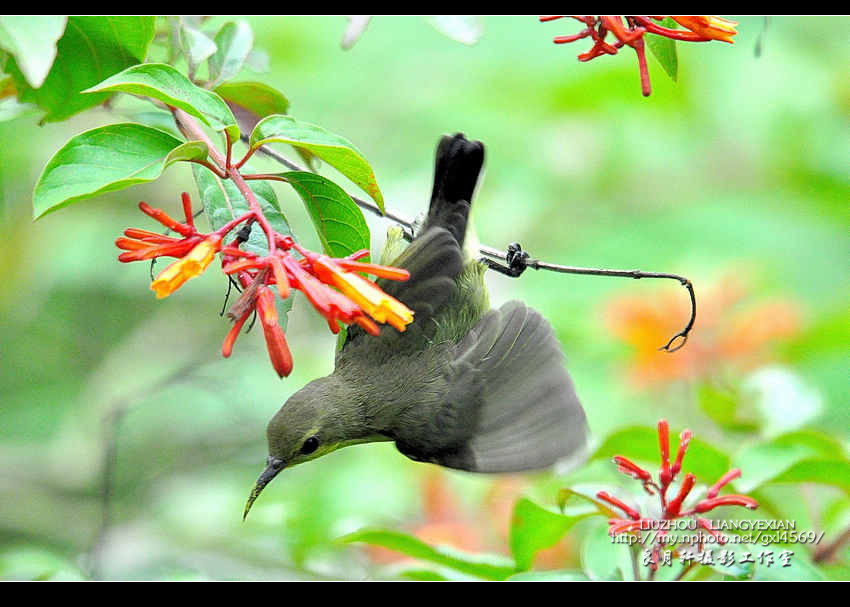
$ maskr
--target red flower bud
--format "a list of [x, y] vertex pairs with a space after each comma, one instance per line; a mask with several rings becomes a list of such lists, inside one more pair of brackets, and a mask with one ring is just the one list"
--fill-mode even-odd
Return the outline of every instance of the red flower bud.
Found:
[[651, 481], [651, 476], [649, 472], [638, 466], [633, 462], [623, 456], [618, 455], [613, 457], [613, 461], [618, 465], [618, 469], [620, 472], [638, 480], [645, 481]]
[[247, 319], [251, 315], [252, 311], [249, 311], [236, 321], [224, 340], [222, 348], [222, 356], [226, 358], [231, 355], [233, 346], [240, 332], [242, 327]]
[[741, 469], [736, 468], [729, 471], [720, 478], [709, 490], [707, 494], [707, 498], [710, 499], [717, 496], [721, 488], [731, 481], [741, 476]]
[[750, 497], [739, 495], [727, 495], [725, 496], [717, 497], [703, 500], [694, 506], [693, 512], [698, 513], [703, 513], [712, 510], [717, 507], [731, 505], [743, 506], [749, 509], [754, 510], [758, 508], [758, 502]]
[[670, 466], [669, 457], [669, 427], [667, 421], [663, 419], [658, 422], [658, 430], [661, 459], [661, 468], [659, 474], [659, 479], [664, 488], [671, 483], [673, 477]]
[[695, 484], [695, 477], [692, 473], [688, 473], [685, 477], [679, 490], [675, 498], [667, 504], [666, 512], [669, 517], [674, 517], [678, 516], [681, 509], [682, 504], [684, 500], [693, 488]]
[[718, 544], [722, 545], [726, 543], [727, 539], [718, 531], [712, 528], [710, 521], [704, 518], [697, 518], [697, 524], [701, 527], [714, 537]]
[[620, 509], [628, 515], [633, 520], [639, 520], [641, 514], [617, 498], [603, 491], [596, 493], [596, 497]]
[[274, 302], [274, 295], [268, 287], [260, 287], [257, 299], [257, 309], [263, 329], [264, 334], [270, 359], [279, 377], [289, 376], [293, 366], [291, 354], [283, 332], [279, 324], [277, 312]]
[[693, 435], [691, 431], [686, 428], [680, 435], [680, 443], [676, 459], [671, 469], [671, 474], [674, 479], [681, 469], [683, 459], [685, 455]]
[[608, 535], [613, 536], [628, 532], [640, 530], [646, 528], [643, 520], [634, 520], [612, 519], [608, 521], [609, 525]]

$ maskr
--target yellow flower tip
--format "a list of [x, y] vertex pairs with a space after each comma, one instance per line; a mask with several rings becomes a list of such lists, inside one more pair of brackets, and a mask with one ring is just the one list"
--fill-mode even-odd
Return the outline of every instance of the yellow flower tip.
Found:
[[734, 26], [738, 26], [738, 22], [730, 20], [717, 16], [671, 16], [680, 25], [706, 38], [730, 43], [734, 43], [733, 36], [738, 33]]
[[387, 319], [387, 323], [391, 325], [400, 332], [405, 332], [407, 324], [411, 321], [405, 322], [397, 317], [393, 316], [389, 316]]
[[344, 271], [335, 264], [319, 258], [318, 262], [314, 262], [324, 274], [322, 280], [331, 284], [340, 290], [343, 294], [354, 302], [367, 314], [377, 322], [390, 324], [400, 331], [404, 331], [407, 324], [411, 323], [413, 319], [413, 312], [403, 304], [386, 293], [374, 283], [362, 277], [355, 272]]
[[212, 234], [192, 249], [183, 259], [198, 263], [198, 274], [202, 272], [212, 261], [215, 255], [221, 248], [222, 237], [216, 234]]
[[180, 264], [184, 260], [179, 260], [163, 270], [151, 284], [151, 288], [156, 294], [158, 299], [164, 298], [171, 294], [178, 289], [191, 277], [181, 270]]
[[186, 281], [199, 275], [207, 268], [220, 248], [221, 242], [221, 235], [212, 234], [196, 246], [184, 257], [173, 263], [160, 273], [152, 283], [151, 288], [156, 294], [159, 299], [166, 297], [181, 287]]

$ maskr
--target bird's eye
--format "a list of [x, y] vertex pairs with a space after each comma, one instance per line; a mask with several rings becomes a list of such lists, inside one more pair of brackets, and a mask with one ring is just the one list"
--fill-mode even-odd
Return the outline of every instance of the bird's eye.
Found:
[[319, 440], [316, 436], [312, 436], [307, 439], [302, 446], [301, 453], [306, 455], [316, 451], [319, 445]]

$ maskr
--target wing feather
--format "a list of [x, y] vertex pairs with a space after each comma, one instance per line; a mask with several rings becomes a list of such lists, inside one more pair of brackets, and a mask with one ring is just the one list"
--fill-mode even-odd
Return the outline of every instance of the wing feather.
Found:
[[587, 434], [586, 419], [571, 379], [564, 366], [564, 358], [559, 344], [549, 323], [536, 311], [516, 300], [488, 313], [458, 346], [454, 368], [457, 374], [453, 381], [465, 386], [473, 386], [477, 393], [455, 398], [454, 406], [463, 406], [463, 402], [476, 403], [478, 409], [475, 426], [462, 447], [445, 454], [441, 464], [462, 469], [481, 472], [512, 472], [544, 468], [579, 451], [585, 445]]

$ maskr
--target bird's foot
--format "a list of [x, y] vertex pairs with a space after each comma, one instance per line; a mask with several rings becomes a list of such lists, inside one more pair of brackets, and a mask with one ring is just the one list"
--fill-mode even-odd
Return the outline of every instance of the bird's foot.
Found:
[[498, 262], [484, 257], [479, 260], [489, 268], [503, 274], [515, 278], [520, 276], [528, 268], [528, 261], [530, 257], [527, 251], [523, 251], [519, 243], [512, 243], [508, 246], [505, 258], [507, 265], [503, 265]]

